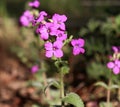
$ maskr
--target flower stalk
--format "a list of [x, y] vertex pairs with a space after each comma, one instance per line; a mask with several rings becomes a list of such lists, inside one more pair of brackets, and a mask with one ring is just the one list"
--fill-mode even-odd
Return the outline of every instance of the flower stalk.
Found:
[[64, 79], [63, 81], [64, 76], [63, 72], [60, 72], [60, 95], [61, 103], [61, 107], [65, 107], [64, 104], [65, 103], [61, 100], [64, 98]]
[[[110, 98], [111, 90], [109, 88], [107, 91], [107, 107], [110, 107]], [[109, 79], [109, 87], [111, 83], [111, 82]]]
[[111, 78], [112, 74], [110, 70], [109, 80], [108, 83], [107, 96], [107, 100], [106, 98], [107, 102], [107, 107], [110, 107], [110, 101], [111, 91], [111, 87], [110, 89], [111, 85]]
[[120, 87], [118, 90], [118, 99], [120, 102]]

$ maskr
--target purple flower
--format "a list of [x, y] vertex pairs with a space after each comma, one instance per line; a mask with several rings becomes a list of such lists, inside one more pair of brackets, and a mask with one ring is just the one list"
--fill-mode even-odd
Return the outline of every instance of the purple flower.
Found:
[[28, 4], [30, 7], [37, 8], [39, 7], [40, 3], [38, 0], [34, 0], [33, 2], [29, 2]]
[[83, 54], [85, 51], [83, 47], [85, 43], [86, 42], [82, 39], [73, 39], [71, 42], [71, 43], [73, 47], [73, 55], [77, 55], [81, 53]]
[[34, 65], [33, 67], [32, 65], [31, 71], [32, 73], [36, 73], [39, 69], [39, 66], [38, 65]]
[[112, 51], [113, 49], [114, 53], [116, 53], [120, 52], [120, 46], [116, 47], [118, 46], [112, 46]]
[[40, 38], [43, 40], [47, 40], [49, 37], [49, 32], [47, 26], [43, 25], [40, 25], [37, 29], [36, 31], [39, 35], [40, 33]]
[[49, 22], [45, 24], [48, 29], [50, 35], [52, 36], [56, 35], [57, 28], [56, 28], [52, 22]]
[[46, 51], [45, 56], [49, 58], [52, 58], [50, 57], [54, 56], [58, 58], [61, 58], [63, 55], [63, 51], [61, 49], [63, 45], [62, 41], [55, 41], [54, 43], [48, 42], [45, 43], [45, 47]]
[[47, 16], [47, 13], [45, 11], [41, 11], [38, 16], [38, 17], [33, 20], [33, 22], [32, 22], [35, 27], [36, 23], [40, 23], [41, 22], [44, 20], [45, 16]]
[[56, 32], [56, 38], [57, 36], [56, 40], [58, 40], [62, 41], [67, 39], [67, 35], [64, 31], [58, 30]]
[[40, 33], [40, 38], [44, 40], [47, 40], [49, 37], [49, 35], [53, 36], [57, 34], [56, 33], [57, 29], [54, 27], [53, 23], [47, 22], [45, 24], [41, 24], [37, 29], [36, 31], [39, 35]]
[[53, 22], [57, 28], [59, 28], [63, 30], [65, 30], [65, 24], [64, 23], [67, 19], [68, 18], [64, 15], [54, 14], [52, 18]]
[[20, 18], [20, 22], [22, 25], [28, 27], [26, 26], [30, 26], [28, 25], [32, 22], [33, 18], [33, 15], [31, 14], [29, 10], [26, 10]]
[[120, 60], [117, 60], [109, 62], [108, 61], [107, 66], [108, 68], [113, 70], [113, 73], [117, 75], [118, 74], [120, 73]]

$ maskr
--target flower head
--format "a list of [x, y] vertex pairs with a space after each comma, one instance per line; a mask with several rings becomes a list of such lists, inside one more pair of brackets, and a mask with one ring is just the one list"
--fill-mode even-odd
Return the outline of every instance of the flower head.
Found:
[[34, 65], [33, 67], [32, 65], [31, 71], [32, 73], [36, 73], [39, 69], [39, 66], [38, 65]]
[[71, 43], [73, 47], [73, 54], [76, 55], [80, 54], [81, 52], [83, 54], [85, 51], [83, 47], [85, 43], [86, 42], [82, 39], [73, 39], [71, 42]]
[[112, 61], [107, 63], [107, 67], [110, 69], [112, 69], [114, 74], [119, 74], [120, 72], [120, 60], [114, 60], [116, 61]]
[[32, 21], [33, 20], [33, 16], [29, 10], [26, 10], [20, 18], [20, 22], [22, 25], [28, 27], [26, 26], [30, 26], [29, 25]]
[[58, 40], [63, 41], [67, 39], [67, 35], [64, 31], [58, 30], [56, 32], [56, 38], [57, 36], [56, 40]]
[[32, 24], [33, 24], [35, 27], [36, 23], [38, 23], [42, 22], [45, 18], [46, 15], [47, 17], [47, 13], [45, 11], [41, 11], [38, 16], [38, 17], [33, 20]]
[[65, 30], [65, 24], [64, 23], [67, 19], [68, 18], [64, 15], [54, 14], [52, 18], [53, 22], [54, 23], [56, 28], [61, 28], [59, 29]]
[[112, 51], [113, 49], [114, 53], [116, 53], [120, 52], [120, 46], [116, 47], [118, 46], [112, 46]]
[[28, 4], [30, 7], [37, 8], [39, 7], [40, 3], [38, 0], [34, 0], [33, 2], [29, 2]]
[[47, 40], [49, 37], [49, 32], [47, 26], [43, 25], [40, 25], [36, 30], [37, 33], [40, 34], [40, 38], [43, 40]]
[[46, 54], [45, 52], [46, 57], [51, 58], [53, 56], [58, 57], [56, 58], [61, 58], [63, 55], [63, 51], [61, 50], [63, 45], [64, 44], [60, 41], [55, 41], [54, 43], [48, 42], [45, 43]]

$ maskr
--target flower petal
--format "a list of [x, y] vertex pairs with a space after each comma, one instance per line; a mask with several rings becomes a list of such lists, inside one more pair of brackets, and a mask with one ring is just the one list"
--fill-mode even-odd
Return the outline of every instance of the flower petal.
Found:
[[39, 66], [38, 65], [34, 65], [33, 67], [32, 65], [31, 72], [33, 73], [37, 72], [39, 70]]
[[46, 51], [45, 56], [49, 58], [51, 58], [53, 55], [53, 51]]
[[73, 51], [73, 55], [78, 55], [80, 53], [80, 49], [79, 48], [75, 48], [74, 46]]
[[84, 39], [78, 39], [79, 45], [81, 47], [83, 47], [85, 43]]
[[111, 69], [112, 68], [114, 67], [114, 63], [112, 62], [108, 62], [107, 65], [107, 67]]
[[63, 55], [63, 51], [61, 49], [57, 49], [59, 50], [54, 51], [54, 56], [58, 58], [61, 58]]
[[77, 40], [73, 39], [72, 39], [71, 43], [73, 47], [74, 45], [75, 47]]
[[120, 60], [117, 61], [117, 65], [120, 69]]
[[119, 74], [120, 70], [117, 66], [113, 68], [113, 73], [115, 74]]
[[118, 48], [116, 46], [112, 46], [112, 49], [115, 53], [118, 52]]
[[49, 51], [52, 50], [52, 43], [50, 42], [46, 42], [44, 46], [45, 46], [45, 49]]
[[61, 49], [63, 45], [63, 42], [59, 40], [58, 40], [53, 43], [53, 47], [57, 47], [57, 48]]
[[85, 49], [83, 48], [78, 49], [81, 51], [79, 52], [83, 54], [84, 52], [85, 54]]

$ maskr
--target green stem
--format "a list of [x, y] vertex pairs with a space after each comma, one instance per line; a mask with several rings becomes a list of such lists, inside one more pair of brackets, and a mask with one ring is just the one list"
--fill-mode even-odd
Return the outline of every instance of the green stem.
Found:
[[107, 102], [107, 107], [110, 107], [110, 101], [111, 89], [110, 88], [111, 84], [111, 80], [112, 74], [110, 70], [110, 74], [108, 83], [107, 96], [107, 100], [106, 98]]
[[107, 107], [110, 107], [110, 96], [111, 90], [109, 88], [107, 91]]
[[64, 107], [64, 102], [62, 100], [64, 97], [64, 80], [63, 82], [64, 75], [61, 71], [60, 73], [60, 93], [61, 103], [61, 107]]
[[120, 102], [120, 87], [118, 90], [118, 99]]

